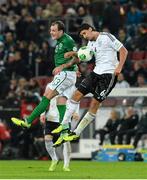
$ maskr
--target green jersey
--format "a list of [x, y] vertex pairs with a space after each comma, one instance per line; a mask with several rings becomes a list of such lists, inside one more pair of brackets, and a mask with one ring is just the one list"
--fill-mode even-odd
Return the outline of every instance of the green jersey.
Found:
[[[57, 40], [57, 44], [56, 45], [54, 58], [55, 60], [55, 66], [57, 67], [63, 64], [65, 64], [73, 59], [71, 58], [64, 58], [64, 54], [67, 52], [74, 51], [76, 51], [77, 48], [76, 47], [75, 42], [70, 36], [65, 33], [64, 32], [63, 36], [62, 36]], [[62, 69], [64, 70], [71, 71], [75, 71], [77, 70], [77, 66], [75, 65], [72, 66], [68, 68]]]

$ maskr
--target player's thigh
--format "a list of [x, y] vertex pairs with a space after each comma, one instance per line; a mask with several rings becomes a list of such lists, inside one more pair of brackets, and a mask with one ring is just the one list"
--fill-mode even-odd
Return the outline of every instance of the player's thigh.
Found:
[[58, 95], [58, 92], [55, 90], [53, 90], [48, 87], [47, 87], [43, 95], [44, 96], [48, 98], [49, 99], [51, 99]]
[[77, 89], [74, 93], [71, 99], [74, 101], [79, 102], [84, 96], [84, 94], [82, 93]]
[[53, 81], [50, 83], [49, 83], [47, 87], [52, 90], [53, 90], [57, 91], [60, 96], [66, 89], [74, 84], [75, 84], [76, 78], [76, 73], [74, 72], [63, 71], [59, 73], [55, 76], [54, 77]]

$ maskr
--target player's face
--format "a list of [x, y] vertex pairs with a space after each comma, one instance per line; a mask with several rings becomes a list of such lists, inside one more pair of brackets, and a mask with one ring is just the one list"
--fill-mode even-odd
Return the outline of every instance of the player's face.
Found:
[[56, 40], [60, 38], [63, 34], [63, 30], [58, 30], [58, 26], [56, 23], [54, 26], [53, 24], [50, 28], [50, 34], [53, 40]]
[[85, 39], [90, 41], [94, 39], [93, 38], [92, 29], [90, 27], [87, 31], [87, 29], [83, 30], [80, 32], [80, 36], [81, 36]]

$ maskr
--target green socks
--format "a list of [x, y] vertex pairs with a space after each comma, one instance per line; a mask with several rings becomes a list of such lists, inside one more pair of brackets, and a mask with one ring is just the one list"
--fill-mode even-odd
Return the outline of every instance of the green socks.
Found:
[[61, 123], [64, 117], [64, 116], [66, 109], [66, 105], [57, 105], [57, 106], [59, 113], [59, 122]]
[[50, 100], [44, 96], [43, 96], [41, 101], [38, 105], [33, 111], [26, 119], [29, 125], [30, 124], [36, 119], [36, 118], [40, 116], [41, 113], [45, 112], [50, 102]]

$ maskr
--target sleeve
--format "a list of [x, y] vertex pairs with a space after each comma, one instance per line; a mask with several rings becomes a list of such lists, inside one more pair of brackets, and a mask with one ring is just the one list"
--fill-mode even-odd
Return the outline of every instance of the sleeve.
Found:
[[120, 49], [123, 45], [116, 37], [109, 33], [107, 34], [108, 36], [108, 40], [110, 44], [110, 45], [114, 50], [119, 51]]

